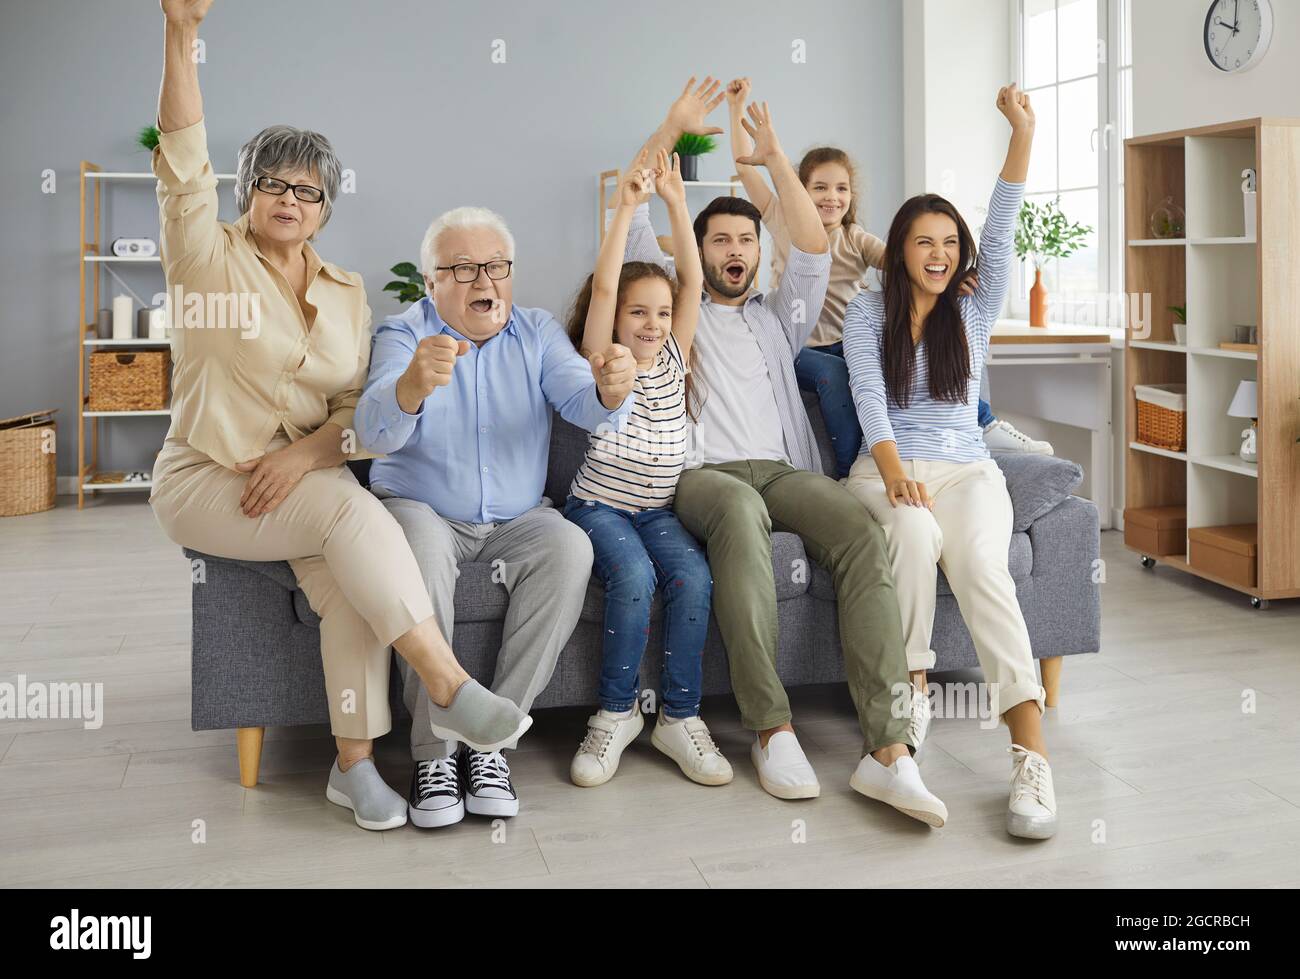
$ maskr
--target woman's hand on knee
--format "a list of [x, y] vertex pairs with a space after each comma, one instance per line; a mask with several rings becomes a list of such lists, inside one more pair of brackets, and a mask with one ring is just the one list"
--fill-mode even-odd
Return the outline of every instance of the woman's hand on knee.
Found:
[[933, 502], [923, 482], [916, 481], [903, 476], [892, 478], [886, 481], [886, 493], [891, 506], [896, 507], [901, 504], [928, 508], [933, 509]]
[[241, 510], [247, 517], [258, 517], [274, 510], [312, 468], [310, 460], [302, 450], [290, 445], [236, 465], [236, 471], [250, 475], [240, 501]]

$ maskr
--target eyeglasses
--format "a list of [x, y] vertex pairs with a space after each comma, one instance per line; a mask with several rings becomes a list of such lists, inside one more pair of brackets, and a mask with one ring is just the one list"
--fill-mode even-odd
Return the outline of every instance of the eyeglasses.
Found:
[[463, 263], [451, 266], [435, 267], [436, 271], [446, 270], [450, 269], [453, 273], [455, 280], [460, 283], [471, 283], [477, 280], [481, 270], [485, 270], [489, 278], [493, 280], [500, 280], [509, 276], [513, 262], [508, 260], [496, 260], [485, 263]]
[[287, 191], [292, 191], [294, 196], [300, 201], [308, 203], [321, 203], [325, 195], [320, 188], [305, 184], [295, 185], [273, 177], [263, 176], [255, 180], [254, 185], [257, 190], [272, 196], [281, 196]]

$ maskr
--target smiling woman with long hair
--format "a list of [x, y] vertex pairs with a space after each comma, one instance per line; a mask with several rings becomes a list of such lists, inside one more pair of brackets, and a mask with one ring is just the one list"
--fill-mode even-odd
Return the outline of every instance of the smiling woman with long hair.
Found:
[[895, 217], [886, 242], [884, 292], [862, 293], [847, 306], [843, 340], [854, 399], [864, 435], [863, 448], [846, 484], [884, 529], [904, 627], [908, 667], [913, 679], [912, 727], [918, 747], [929, 721], [924, 675], [936, 662], [930, 645], [936, 601], [937, 567], [942, 567], [973, 640], [995, 711], [1010, 727], [1013, 776], [1006, 825], [1012, 836], [1049, 838], [1056, 830], [1056, 805], [1041, 727], [1044, 695], [1035, 672], [1030, 641], [1007, 562], [1013, 510], [1000, 469], [990, 457], [977, 421], [978, 390], [993, 326], [1005, 300], [1011, 266], [1013, 233], [1023, 194], [1035, 124], [1029, 97], [1012, 85], [998, 91], [997, 106], [1012, 128], [1006, 159], [994, 189], [978, 252], [978, 285], [970, 297], [960, 295], [960, 285], [976, 263], [976, 246], [968, 227], [950, 201], [929, 193], [908, 200]]

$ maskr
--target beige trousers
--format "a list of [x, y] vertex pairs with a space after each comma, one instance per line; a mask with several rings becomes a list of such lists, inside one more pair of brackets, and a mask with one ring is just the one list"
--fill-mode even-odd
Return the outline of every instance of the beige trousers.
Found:
[[892, 506], [872, 456], [863, 453], [853, 466], [845, 486], [860, 500], [884, 530], [903, 626], [909, 671], [931, 670], [937, 661], [931, 643], [936, 602], [937, 568], [942, 568], [968, 628], [989, 690], [994, 717], [1021, 703], [1032, 699], [1043, 710], [1045, 696], [1036, 674], [1029, 637], [1007, 562], [1013, 522], [1012, 507], [1003, 475], [993, 459], [961, 464], [920, 460], [902, 462], [906, 476], [924, 484], [933, 501], [933, 509], [905, 505]]
[[[383, 735], [392, 727], [388, 703], [391, 642], [434, 614], [419, 567], [400, 527], [377, 498], [360, 486], [346, 465], [309, 472], [274, 510], [256, 519], [245, 516], [238, 505], [249, 476], [227, 469], [180, 439], [168, 438], [155, 464], [150, 502], [163, 531], [176, 543], [218, 557], [256, 561], [288, 561], [313, 610], [320, 616], [322, 660], [333, 734], [342, 738], [369, 739]], [[268, 453], [290, 442], [281, 432], [267, 446]]]

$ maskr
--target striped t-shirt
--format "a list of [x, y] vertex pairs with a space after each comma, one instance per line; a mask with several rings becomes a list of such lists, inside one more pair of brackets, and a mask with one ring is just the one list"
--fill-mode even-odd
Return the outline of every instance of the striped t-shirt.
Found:
[[685, 392], [686, 369], [676, 339], [670, 334], [650, 367], [638, 372], [635, 382], [633, 407], [623, 431], [602, 430], [591, 434], [589, 448], [571, 486], [571, 494], [583, 500], [593, 500], [618, 509], [634, 512], [671, 506], [685, 459], [687, 418]]
[[861, 453], [865, 455], [879, 442], [894, 440], [901, 460], [969, 462], [990, 458], [977, 419], [978, 396], [992, 329], [1001, 311], [1009, 286], [1014, 231], [1024, 192], [1024, 183], [1009, 183], [998, 177], [979, 240], [978, 285], [973, 295], [958, 300], [970, 358], [970, 372], [965, 401], [958, 403], [936, 401], [929, 396], [928, 355], [924, 337], [917, 343], [908, 408], [901, 408], [888, 398], [881, 361], [885, 306], [882, 292], [862, 292], [847, 305], [844, 326], [844, 353], [857, 413], [864, 436]]

